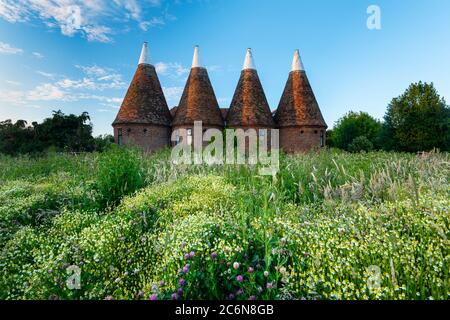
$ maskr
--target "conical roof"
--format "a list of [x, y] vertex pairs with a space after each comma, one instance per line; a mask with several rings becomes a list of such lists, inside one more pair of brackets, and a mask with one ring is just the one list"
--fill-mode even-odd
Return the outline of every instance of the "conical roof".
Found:
[[195, 121], [202, 121], [203, 125], [217, 126], [222, 127], [224, 126], [223, 118], [206, 69], [200, 65], [199, 50], [197, 45], [194, 50], [193, 64], [189, 75], [179, 104], [172, 124], [173, 126], [186, 125], [193, 125]]
[[171, 125], [172, 118], [166, 101], [154, 66], [150, 64], [147, 43], [144, 43], [140, 57], [138, 66], [116, 118], [112, 125], [121, 124], [128, 124], [132, 123], [139, 124], [149, 124], [169, 126]]
[[243, 70], [241, 72], [240, 78], [233, 97], [227, 117], [227, 125], [231, 127], [274, 127], [275, 125], [270, 108], [267, 101], [266, 97], [256, 70], [252, 55], [251, 49], [247, 49]]
[[274, 118], [279, 127], [298, 126], [314, 126], [327, 127], [312, 89], [309, 82], [299, 55], [298, 50], [296, 50], [293, 57], [292, 68], [287, 81]]

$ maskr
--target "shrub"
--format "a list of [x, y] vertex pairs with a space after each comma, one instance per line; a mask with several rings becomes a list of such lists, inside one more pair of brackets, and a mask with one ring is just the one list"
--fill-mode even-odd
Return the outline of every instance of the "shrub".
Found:
[[352, 141], [352, 143], [350, 143], [348, 147], [348, 151], [352, 152], [371, 151], [373, 148], [373, 143], [368, 139], [364, 136], [359, 136]]
[[140, 161], [140, 152], [136, 149], [120, 147], [116, 145], [112, 145], [108, 151], [101, 154], [98, 165], [97, 186], [99, 191], [103, 198], [103, 205], [114, 205], [118, 203], [123, 196], [131, 193], [142, 187], [144, 181]]

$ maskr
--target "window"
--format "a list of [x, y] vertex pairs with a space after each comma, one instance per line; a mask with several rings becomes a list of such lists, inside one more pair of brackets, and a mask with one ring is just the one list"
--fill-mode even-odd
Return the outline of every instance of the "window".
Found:
[[175, 132], [175, 144], [178, 145], [180, 141], [179, 131], [177, 129]]
[[187, 129], [187, 143], [188, 145], [192, 145], [192, 129]]
[[259, 129], [259, 135], [260, 137], [264, 137], [266, 134], [265, 129], [261, 129], [260, 131]]
[[131, 128], [128, 128], [127, 131], [127, 133], [130, 133], [131, 132]]
[[316, 130], [314, 130], [314, 133], [317, 134], [319, 132]]
[[122, 132], [122, 128], [119, 128], [118, 131], [118, 139], [117, 141], [119, 145], [122, 145], [123, 141], [122, 142], [123, 137]]
[[320, 133], [320, 147], [324, 147], [325, 145], [324, 133], [323, 129]]
[[305, 132], [302, 130], [301, 129], [300, 134], [303, 134]]
[[146, 129], [148, 128], [144, 128], [143, 130], [144, 134], [146, 134], [148, 130]]

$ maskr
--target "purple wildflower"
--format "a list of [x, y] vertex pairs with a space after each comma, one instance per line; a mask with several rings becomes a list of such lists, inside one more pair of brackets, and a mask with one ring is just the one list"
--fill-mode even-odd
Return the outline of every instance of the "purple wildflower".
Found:
[[189, 271], [189, 265], [185, 265], [182, 270], [185, 274], [186, 273]]
[[272, 289], [274, 287], [272, 282], [268, 282], [270, 283], [267, 283], [266, 287], [268, 288], [266, 289]]
[[184, 241], [183, 241], [181, 245], [182, 249], [183, 248], [185, 247], [187, 243]]
[[154, 294], [150, 296], [150, 300], [154, 301], [157, 300], [157, 296], [158, 295]]
[[217, 253], [216, 252], [212, 252], [211, 255], [211, 256], [213, 259], [217, 258]]
[[236, 292], [236, 295], [242, 295], [243, 293], [243, 289], [241, 288], [237, 290], [239, 291]]
[[253, 295], [249, 297], [249, 300], [253, 300], [252, 301], [256, 300], [256, 296]]
[[230, 293], [228, 297], [231, 301], [232, 300], [235, 299], [235, 295], [231, 293]]
[[185, 261], [186, 260], [189, 259], [189, 255], [187, 252], [184, 256]]
[[178, 288], [177, 291], [178, 295], [180, 295], [180, 297], [183, 293], [183, 289], [182, 288]]
[[239, 282], [243, 282], [244, 280], [243, 276], [242, 275], [238, 275], [236, 278], [237, 281]]
[[172, 300], [177, 300], [178, 298], [178, 297], [177, 293], [173, 293], [171, 296]]
[[248, 268], [248, 273], [253, 273], [254, 269], [251, 267]]
[[165, 285], [165, 281], [160, 281], [159, 285], [161, 286], [159, 287], [163, 287]]
[[179, 284], [180, 286], [184, 286], [186, 283], [186, 282], [183, 278], [179, 280]]
[[193, 251], [192, 251], [189, 253], [190, 257], [194, 257], [195, 256], [195, 252]]

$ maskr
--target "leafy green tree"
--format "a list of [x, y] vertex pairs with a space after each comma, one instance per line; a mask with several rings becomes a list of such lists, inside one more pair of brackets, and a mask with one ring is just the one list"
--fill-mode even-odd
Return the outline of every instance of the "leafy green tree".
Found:
[[30, 153], [36, 151], [32, 142], [34, 138], [34, 131], [32, 127], [27, 126], [27, 122], [23, 120], [19, 120], [14, 123], [10, 120], [0, 122], [0, 153], [11, 154], [13, 155], [23, 153]]
[[373, 150], [373, 143], [368, 139], [364, 136], [361, 136], [354, 139], [351, 144], [349, 144], [348, 148], [350, 152], [354, 152], [369, 151]]
[[335, 133], [333, 129], [331, 129], [326, 131], [326, 145], [331, 148], [336, 147], [335, 138]]
[[349, 146], [353, 143], [356, 138], [364, 136], [373, 146], [375, 148], [379, 148], [379, 143], [378, 139], [382, 126], [380, 122], [365, 112], [349, 112], [337, 121], [332, 131], [331, 140], [333, 146], [339, 148], [349, 151]]
[[404, 151], [409, 152], [428, 151], [434, 148], [439, 148], [442, 150], [450, 150], [450, 109], [443, 98], [441, 98], [434, 87], [433, 83], [430, 84], [419, 82], [410, 85], [404, 94], [392, 100], [385, 115], [382, 135], [383, 147], [388, 150]]
[[85, 112], [78, 116], [72, 114], [66, 115], [60, 110], [58, 111], [54, 111], [52, 117], [45, 120], [35, 128], [37, 139], [44, 149], [51, 146], [56, 147], [56, 149], [63, 151], [70, 151], [77, 152], [94, 150], [94, 140], [92, 136], [92, 125], [90, 121], [89, 113]]
[[66, 115], [60, 111], [54, 111], [51, 117], [47, 118], [41, 123], [34, 122], [29, 126], [25, 120], [19, 120], [14, 123], [10, 120], [0, 122], [0, 153], [14, 155], [28, 153], [40, 153], [48, 150], [77, 152], [104, 151], [113, 141], [113, 137], [107, 135], [93, 138], [89, 114], [85, 111], [80, 115]]

